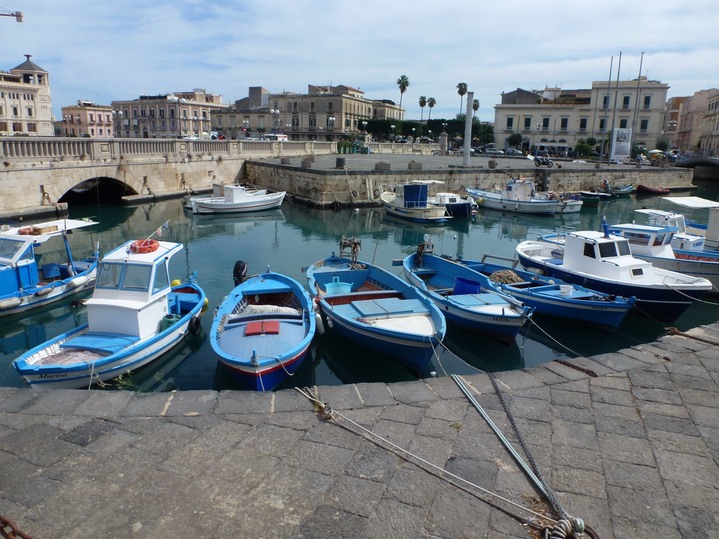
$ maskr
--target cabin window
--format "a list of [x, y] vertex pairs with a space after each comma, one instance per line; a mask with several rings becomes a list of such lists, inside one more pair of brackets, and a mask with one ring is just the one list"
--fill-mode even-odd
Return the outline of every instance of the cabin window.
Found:
[[111, 263], [102, 263], [99, 267], [98, 278], [97, 276], [96, 287], [98, 288], [119, 289], [120, 278], [122, 271], [122, 265]]
[[165, 289], [169, 286], [170, 282], [169, 278], [169, 274], [167, 266], [167, 260], [163, 260], [157, 267], [153, 284], [153, 293], [155, 293]]
[[592, 258], [595, 258], [595, 253], [593, 244], [589, 243], [585, 243], [584, 246], [584, 256]]
[[144, 291], [148, 290], [152, 268], [150, 266], [126, 265], [121, 286], [123, 290], [140, 290]]
[[616, 246], [614, 242], [608, 242], [599, 244], [600, 258], [604, 258], [613, 257], [617, 256], [617, 251]]
[[627, 241], [623, 241], [619, 240], [621, 241], [617, 241], [617, 248], [620, 256], [626, 256], [631, 255], [631, 250], [628, 242]]
[[0, 258], [7, 259], [12, 259], [20, 248], [24, 245], [24, 241], [20, 241], [1, 239], [0, 242]]
[[632, 268], [631, 271], [632, 276], [637, 277], [639, 277], [643, 275], [643, 269], [641, 268]]

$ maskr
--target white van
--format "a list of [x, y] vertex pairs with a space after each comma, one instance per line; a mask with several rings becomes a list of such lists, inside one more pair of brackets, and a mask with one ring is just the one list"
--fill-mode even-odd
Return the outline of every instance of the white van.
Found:
[[281, 142], [284, 141], [288, 141], [288, 136], [284, 134], [269, 133], [261, 135], [261, 140], [277, 141]]

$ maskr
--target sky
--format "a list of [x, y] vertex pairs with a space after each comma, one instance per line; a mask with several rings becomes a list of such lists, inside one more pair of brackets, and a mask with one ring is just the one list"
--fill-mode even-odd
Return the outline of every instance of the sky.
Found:
[[[466, 95], [462, 106], [456, 86], [463, 81], [480, 105], [477, 115], [481, 121], [494, 121], [494, 106], [500, 102], [502, 93], [518, 89], [537, 90], [556, 86], [567, 89], [591, 88], [592, 81], [633, 80], [640, 74], [669, 85], [668, 97], [691, 95], [696, 91], [719, 87], [719, 10], [715, 0], [632, 2], [609, 0], [601, 2], [550, 0], [540, 3], [517, 0], [484, 1], [366, 0], [355, 2], [340, 0], [0, 0], [0, 15], [21, 11], [25, 20], [20, 24], [12, 17], [0, 17], [0, 71], [8, 71], [25, 61], [25, 54], [49, 73], [54, 115], [61, 118], [61, 108], [85, 98], [99, 104], [201, 88], [222, 96], [225, 105], [247, 96], [249, 86], [261, 86], [273, 93], [287, 91], [306, 94], [308, 85], [345, 85], [363, 90], [368, 99], [390, 99], [406, 108], [405, 119], [427, 119], [429, 108], [420, 109], [419, 96], [436, 98], [431, 118], [452, 118], [466, 110]], [[401, 95], [396, 80], [406, 74], [410, 86]]]

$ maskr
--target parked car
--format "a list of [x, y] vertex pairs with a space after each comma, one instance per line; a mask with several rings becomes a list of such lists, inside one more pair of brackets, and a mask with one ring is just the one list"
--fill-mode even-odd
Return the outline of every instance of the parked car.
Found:
[[517, 155], [522, 156], [523, 154], [521, 151], [515, 148], [510, 148], [512, 147], [505, 149], [504, 152], [507, 155]]
[[496, 148], [493, 148], [489, 147], [491, 148], [486, 148], [485, 153], [488, 155], [493, 156], [504, 155], [503, 151]]

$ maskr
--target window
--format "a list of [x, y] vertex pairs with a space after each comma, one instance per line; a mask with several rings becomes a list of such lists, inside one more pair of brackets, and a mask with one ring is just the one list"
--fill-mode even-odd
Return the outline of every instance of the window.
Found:
[[97, 288], [119, 289], [120, 278], [121, 274], [122, 266], [121, 264], [107, 263], [99, 264], [99, 270], [96, 283]]
[[148, 266], [142, 266], [129, 264], [125, 266], [124, 275], [122, 279], [122, 289], [127, 290], [139, 290], [144, 291], [148, 289], [150, 276], [152, 268]]
[[542, 131], [548, 131], [549, 127], [549, 118], [543, 118], [542, 123]]
[[640, 131], [645, 132], [648, 130], [648, 120], [646, 119], [642, 119], [640, 122]]
[[510, 131], [513, 127], [513, 117], [507, 117], [506, 122], [506, 130]]
[[33, 133], [37, 131], [36, 126], [36, 124], [32, 123], [28, 123], [27, 126], [27, 131]]
[[167, 267], [167, 260], [165, 259], [157, 266], [154, 280], [153, 285], [153, 293], [155, 293], [165, 289], [170, 285], [169, 277], [169, 273]]
[[644, 99], [643, 108], [646, 110], [650, 109], [651, 103], [651, 96], [647, 96], [649, 95], [645, 96], [644, 95]]
[[599, 244], [599, 250], [600, 258], [606, 258], [613, 257], [617, 256], [616, 246], [614, 242], [607, 242]]
[[603, 102], [602, 107], [604, 109], [608, 109], [609, 107], [609, 95], [605, 95], [603, 98]]
[[579, 127], [580, 131], [586, 131], [587, 127], [587, 119], [585, 118], [581, 118], [580, 120]]
[[606, 129], [605, 128], [605, 121], [604, 119], [600, 119], [599, 125], [599, 129], [602, 130]]
[[623, 97], [623, 101], [622, 108], [624, 109], [628, 109], [630, 105], [630, 96], [625, 96]]
[[595, 258], [595, 256], [594, 247], [592, 243], [585, 243], [583, 252], [584, 256], [591, 258]]
[[524, 130], [526, 131], [531, 130], [531, 117], [525, 117], [524, 120]]
[[311, 128], [315, 128], [316, 126], [316, 117], [312, 116], [308, 118], [308, 126]]
[[626, 129], [627, 127], [627, 119], [620, 119], [620, 126], [618, 126], [622, 129]]
[[568, 127], [568, 118], [561, 118], [560, 129], [563, 131], [567, 131]]
[[32, 116], [33, 118], [33, 109], [32, 107], [28, 107], [27, 110], [27, 116], [31, 118]]

